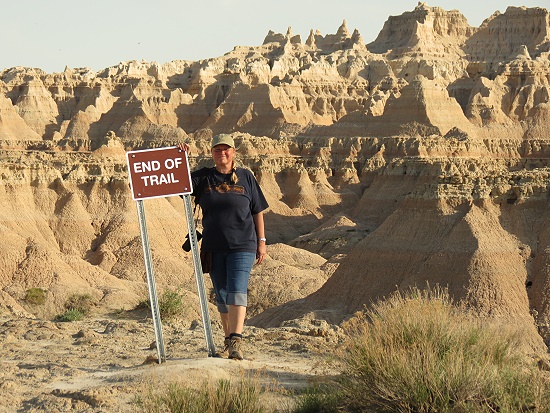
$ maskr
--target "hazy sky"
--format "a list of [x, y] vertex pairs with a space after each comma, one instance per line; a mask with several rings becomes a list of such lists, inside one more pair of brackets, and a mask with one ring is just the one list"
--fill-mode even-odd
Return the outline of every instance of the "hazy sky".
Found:
[[[0, 0], [0, 70], [15, 66], [38, 67], [49, 73], [63, 71], [65, 67], [88, 67], [97, 71], [128, 60], [141, 60], [165, 63], [174, 60], [195, 60], [220, 56], [238, 46], [256, 46], [261, 44], [269, 30], [279, 33], [286, 33], [288, 26], [292, 27], [293, 34], [299, 34], [304, 43], [311, 29], [320, 31], [323, 35], [335, 33], [345, 19], [350, 32], [357, 28], [366, 43], [373, 41], [390, 15], [399, 15], [416, 7], [419, 1], [407, 0], [280, 0], [276, 1], [228, 0], [99, 0], [82, 1], [74, 0]], [[508, 6], [543, 7], [550, 10], [550, 0], [514, 0], [508, 1], [485, 0], [464, 0], [460, 1], [434, 0], [428, 6], [439, 6], [446, 10], [458, 9], [472, 26], [478, 26], [497, 10], [504, 12]]]

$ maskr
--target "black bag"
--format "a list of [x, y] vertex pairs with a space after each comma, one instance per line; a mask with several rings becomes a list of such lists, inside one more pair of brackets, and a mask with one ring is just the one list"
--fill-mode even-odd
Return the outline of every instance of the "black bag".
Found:
[[212, 263], [212, 253], [210, 252], [205, 251], [201, 250], [200, 253], [200, 257], [202, 269], [203, 273], [209, 273], [211, 269]]
[[[182, 245], [182, 249], [187, 252], [188, 252], [191, 250], [190, 239], [189, 234], [187, 234], [185, 242]], [[199, 230], [196, 231], [197, 241], [200, 241], [202, 238], [202, 234]]]
[[[201, 248], [200, 253], [200, 259], [203, 273], [209, 273], [211, 268], [212, 253], [204, 251]], [[189, 235], [188, 233], [185, 243], [182, 245], [182, 249], [188, 253], [191, 249]], [[198, 242], [202, 238], [202, 234], [198, 231], [196, 231], [197, 237]]]

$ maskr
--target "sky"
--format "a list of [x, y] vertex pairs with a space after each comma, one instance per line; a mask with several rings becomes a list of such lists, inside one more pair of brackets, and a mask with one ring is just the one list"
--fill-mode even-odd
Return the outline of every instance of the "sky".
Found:
[[[260, 46], [269, 31], [286, 34], [288, 27], [305, 42], [311, 29], [320, 31], [322, 35], [335, 33], [345, 19], [350, 32], [357, 29], [367, 44], [375, 40], [388, 17], [414, 10], [419, 1], [411, 0], [279, 0], [275, 1], [229, 0], [31, 0], [0, 0], [0, 70], [17, 66], [40, 68], [49, 73], [60, 72], [67, 68], [87, 67], [97, 71], [131, 60], [165, 63], [175, 60], [197, 60], [221, 56], [236, 46]], [[550, 11], [550, 0], [498, 0], [434, 0], [426, 4], [449, 10], [458, 9], [466, 18], [469, 24], [477, 27], [497, 10], [504, 13], [508, 6], [544, 7]]]

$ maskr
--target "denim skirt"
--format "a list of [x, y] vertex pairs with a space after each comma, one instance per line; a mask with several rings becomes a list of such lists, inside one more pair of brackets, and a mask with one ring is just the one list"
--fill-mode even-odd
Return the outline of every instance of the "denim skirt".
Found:
[[247, 293], [250, 273], [256, 258], [256, 254], [252, 252], [246, 252], [238, 251], [236, 252], [216, 252], [212, 253], [212, 266], [210, 271], [210, 275], [215, 291], [218, 310], [221, 314], [229, 312], [229, 305], [247, 306]]

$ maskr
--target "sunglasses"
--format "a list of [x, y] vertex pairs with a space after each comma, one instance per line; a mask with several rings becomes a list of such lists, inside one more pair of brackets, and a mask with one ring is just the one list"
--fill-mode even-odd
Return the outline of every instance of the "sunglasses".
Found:
[[227, 153], [231, 151], [233, 148], [230, 147], [226, 149], [218, 148], [214, 148], [213, 151], [214, 153], [219, 154], [223, 152]]

